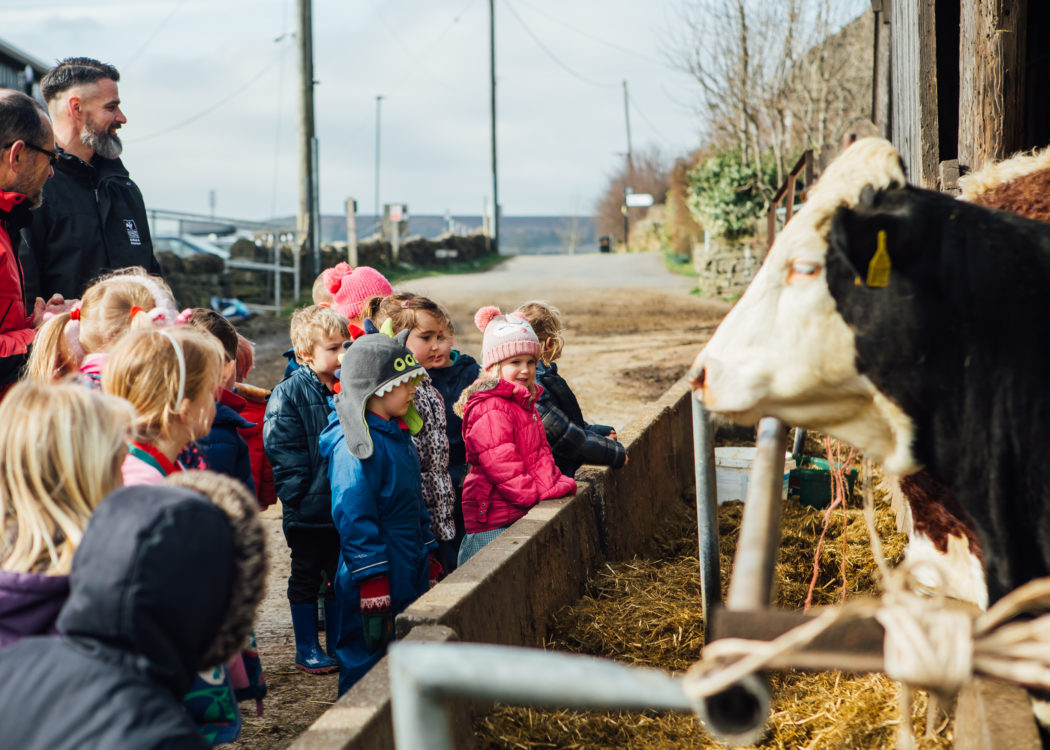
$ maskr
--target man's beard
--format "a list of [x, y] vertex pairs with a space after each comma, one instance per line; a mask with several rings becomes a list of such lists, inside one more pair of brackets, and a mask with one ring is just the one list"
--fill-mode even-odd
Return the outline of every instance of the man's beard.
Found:
[[105, 130], [97, 130], [89, 118], [80, 134], [80, 138], [83, 144], [92, 149], [95, 154], [107, 159], [117, 159], [122, 152], [122, 143], [117, 135], [109, 133]]

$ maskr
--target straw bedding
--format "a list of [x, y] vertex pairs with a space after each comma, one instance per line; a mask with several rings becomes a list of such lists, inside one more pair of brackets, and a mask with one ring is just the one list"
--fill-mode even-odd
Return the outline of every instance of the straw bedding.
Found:
[[[701, 591], [698, 569], [695, 509], [691, 496], [678, 504], [655, 538], [631, 561], [606, 565], [591, 582], [587, 594], [574, 605], [554, 613], [548, 649], [611, 657], [620, 661], [682, 673], [694, 662], [702, 647]], [[858, 748], [893, 747], [898, 721], [897, 684], [881, 675], [773, 673], [774, 711], [762, 748]], [[693, 716], [668, 713], [611, 713], [537, 710], [499, 705], [475, 722], [479, 748], [647, 748], [718, 748]], [[876, 574], [857, 491], [849, 503], [844, 541], [842, 510], [834, 511], [823, 545], [813, 604], [835, 604], [843, 598], [842, 561], [845, 556], [846, 596], [877, 591]], [[789, 501], [784, 508], [781, 546], [775, 573], [775, 606], [801, 608], [806, 598], [824, 513]], [[721, 584], [726, 591], [743, 507], [740, 502], [719, 506]], [[893, 514], [885, 500], [877, 497], [877, 527], [891, 565], [903, 556], [905, 537], [896, 531]], [[918, 693], [912, 718], [920, 748], [946, 748], [952, 745], [952, 726], [945, 716], [935, 738], [922, 738], [926, 720], [926, 695]]]

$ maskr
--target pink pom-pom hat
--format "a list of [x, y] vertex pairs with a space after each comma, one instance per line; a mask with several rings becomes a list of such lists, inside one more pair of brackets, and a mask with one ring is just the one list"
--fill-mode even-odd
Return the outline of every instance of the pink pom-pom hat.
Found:
[[334, 297], [333, 307], [350, 321], [359, 315], [364, 302], [374, 296], [386, 297], [392, 293], [392, 288], [389, 282], [379, 271], [367, 266], [360, 266], [355, 269], [343, 261], [335, 266], [324, 271], [322, 275], [325, 287]]
[[516, 314], [503, 315], [496, 306], [487, 306], [478, 310], [475, 316], [475, 325], [484, 333], [482, 348], [482, 367], [486, 370], [494, 364], [521, 354], [530, 354], [538, 359], [540, 352], [540, 346], [537, 336], [528, 322]]

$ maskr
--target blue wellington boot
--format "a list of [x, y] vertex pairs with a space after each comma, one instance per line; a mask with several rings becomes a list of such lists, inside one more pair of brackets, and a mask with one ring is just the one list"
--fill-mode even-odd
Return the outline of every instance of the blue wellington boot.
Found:
[[333, 672], [338, 670], [338, 663], [327, 655], [321, 648], [318, 639], [317, 620], [317, 607], [315, 602], [305, 604], [291, 604], [292, 621], [296, 647], [294, 664], [296, 668], [312, 674], [324, 674]]
[[336, 648], [340, 631], [340, 609], [336, 599], [324, 599], [326, 651], [326, 654], [336, 660]]

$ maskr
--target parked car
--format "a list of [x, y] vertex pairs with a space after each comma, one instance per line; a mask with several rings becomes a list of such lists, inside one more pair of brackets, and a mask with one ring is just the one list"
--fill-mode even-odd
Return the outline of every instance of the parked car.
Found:
[[153, 236], [154, 253], [169, 252], [181, 258], [186, 258], [199, 254], [207, 254], [216, 256], [228, 261], [230, 257], [229, 250], [203, 239], [186, 235], [182, 236]]

